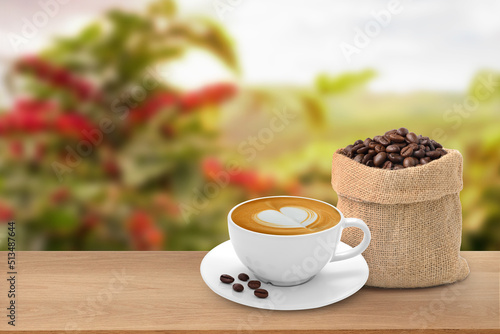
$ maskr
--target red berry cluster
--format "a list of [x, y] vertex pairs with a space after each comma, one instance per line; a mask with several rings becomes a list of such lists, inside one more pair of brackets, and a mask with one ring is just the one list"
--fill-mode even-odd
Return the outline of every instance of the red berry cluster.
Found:
[[[143, 104], [138, 107], [131, 110], [127, 122], [130, 127], [147, 122], [151, 118], [162, 109], [173, 107], [179, 108], [181, 113], [190, 113], [204, 105], [215, 104], [222, 102], [232, 96], [236, 93], [236, 88], [233, 84], [223, 83], [210, 85], [199, 90], [182, 94], [177, 94], [170, 92], [159, 91], [146, 100]], [[175, 130], [170, 123], [161, 125], [161, 133], [167, 138], [172, 138], [175, 134]]]
[[271, 190], [276, 186], [276, 181], [271, 175], [264, 175], [252, 170], [243, 170], [243, 169], [231, 171], [226, 171], [218, 160], [213, 158], [208, 158], [202, 162], [202, 168], [204, 176], [211, 181], [217, 181], [221, 178], [227, 179], [229, 184], [241, 187], [251, 193], [256, 193], [256, 194], [269, 192]]
[[50, 197], [51, 202], [55, 205], [60, 205], [67, 201], [71, 197], [71, 193], [69, 189], [66, 187], [60, 187], [53, 192]]
[[233, 96], [237, 92], [235, 85], [226, 83], [220, 83], [207, 86], [199, 90], [187, 93], [181, 96], [179, 100], [181, 108], [184, 112], [188, 112], [203, 105], [214, 104], [220, 103], [228, 98]]
[[74, 112], [60, 114], [54, 121], [53, 126], [54, 130], [60, 135], [64, 137], [75, 138], [85, 138], [82, 131], [90, 131], [96, 127], [92, 122], [85, 117], [78, 113]]
[[13, 210], [10, 205], [6, 204], [7, 203], [0, 202], [0, 223], [6, 224], [7, 223], [12, 219], [14, 218], [14, 214]]
[[131, 110], [128, 119], [129, 123], [133, 125], [142, 123], [146, 121], [155, 115], [159, 111], [164, 108], [176, 105], [177, 101], [177, 97], [173, 94], [168, 92], [157, 92], [148, 99], [140, 106], [136, 108]]
[[16, 133], [23, 133], [31, 134], [40, 132], [53, 131], [63, 137], [70, 138], [83, 138], [82, 131], [86, 130], [89, 131], [97, 127], [91, 121], [84, 116], [76, 112], [62, 112], [53, 102], [30, 100], [19, 100], [11, 111], [0, 115], [0, 135], [8, 135]]
[[162, 248], [164, 239], [164, 234], [154, 223], [152, 216], [145, 212], [137, 210], [132, 214], [128, 222], [128, 226], [132, 241], [134, 249], [141, 250], [158, 250]]
[[83, 101], [92, 100], [99, 100], [99, 95], [93, 85], [88, 81], [77, 77], [67, 69], [54, 65], [47, 61], [37, 56], [26, 56], [18, 60], [15, 65], [15, 69], [21, 72], [33, 73], [38, 79], [53, 86], [71, 91], [78, 99]]
[[33, 133], [48, 129], [49, 123], [49, 119], [48, 115], [56, 108], [55, 104], [45, 101], [19, 100], [16, 103], [12, 111], [0, 115], [0, 134], [7, 134], [13, 132]]

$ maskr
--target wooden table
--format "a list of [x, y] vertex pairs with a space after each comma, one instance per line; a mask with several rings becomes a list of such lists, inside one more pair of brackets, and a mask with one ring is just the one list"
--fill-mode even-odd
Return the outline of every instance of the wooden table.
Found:
[[[469, 263], [472, 272], [466, 280], [452, 285], [423, 289], [401, 290], [389, 290], [366, 287], [348, 299], [319, 309], [302, 311], [270, 311], [254, 309], [230, 302], [215, 294], [204, 284], [199, 273], [199, 265], [206, 252], [18, 252], [16, 331], [30, 333], [38, 331], [48, 333], [146, 333], [201, 332], [205, 333], [260, 332], [289, 333], [292, 329], [296, 332], [375, 333], [500, 333], [499, 307], [500, 271], [500, 252], [462, 252]], [[6, 324], [7, 289], [6, 280], [2, 279], [2, 318], [0, 332], [10, 331], [14, 328]]]

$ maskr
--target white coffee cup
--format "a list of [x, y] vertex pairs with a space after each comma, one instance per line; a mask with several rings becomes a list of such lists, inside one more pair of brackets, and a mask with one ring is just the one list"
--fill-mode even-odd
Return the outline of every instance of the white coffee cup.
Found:
[[[325, 267], [329, 262], [346, 260], [360, 254], [368, 247], [371, 237], [369, 229], [362, 220], [355, 218], [345, 218], [341, 212], [334, 206], [325, 202], [309, 198], [292, 196], [272, 196], [262, 198], [283, 197], [291, 197], [308, 199], [324, 203], [330, 206], [339, 213], [341, 218], [338, 224], [330, 228], [315, 233], [294, 235], [280, 235], [260, 233], [243, 228], [234, 223], [231, 217], [234, 210], [238, 207], [252, 201], [263, 199], [258, 198], [243, 202], [232, 208], [228, 215], [228, 227], [231, 242], [238, 257], [253, 273], [260, 281], [279, 286], [291, 286], [301, 284], [311, 279]], [[364, 235], [363, 239], [359, 245], [347, 251], [338, 253], [336, 248], [340, 242], [342, 230], [346, 227], [357, 227], [363, 231]]]

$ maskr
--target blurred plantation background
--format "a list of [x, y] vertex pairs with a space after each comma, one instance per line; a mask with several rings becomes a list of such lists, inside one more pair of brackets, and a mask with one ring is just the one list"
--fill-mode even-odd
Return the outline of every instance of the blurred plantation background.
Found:
[[463, 250], [500, 250], [500, 74], [488, 70], [480, 71], [471, 80], [469, 90], [462, 93], [422, 91], [407, 93], [372, 93], [365, 86], [379, 75], [372, 69], [335, 75], [320, 72], [311, 86], [250, 86], [237, 82], [217, 82], [192, 90], [181, 89], [169, 76], [165, 66], [181, 59], [189, 50], [200, 49], [238, 75], [239, 64], [232, 40], [220, 25], [205, 17], [180, 17], [173, 2], [160, 0], [140, 13], [114, 10], [73, 37], [56, 40], [39, 54], [22, 56], [14, 60], [6, 81], [15, 102], [0, 113], [0, 223], [16, 219], [20, 248], [27, 250], [207, 250], [228, 239], [225, 216], [231, 207], [244, 200], [260, 196], [286, 194], [314, 197], [335, 204], [336, 196], [330, 185], [331, 157], [335, 150], [352, 142], [403, 126], [417, 133], [432, 137], [447, 147], [460, 150], [464, 156], [464, 189], [461, 194], [463, 211]]

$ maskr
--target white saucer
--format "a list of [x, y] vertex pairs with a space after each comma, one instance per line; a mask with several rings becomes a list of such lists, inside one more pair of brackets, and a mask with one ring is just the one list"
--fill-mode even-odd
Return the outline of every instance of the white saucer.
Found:
[[[260, 287], [269, 291], [269, 297], [261, 299], [253, 295], [254, 290], [248, 288], [247, 284], [238, 279], [239, 273], [245, 273], [250, 276], [250, 280], [258, 278], [239, 260], [232, 246], [231, 241], [227, 241], [213, 248], [202, 260], [200, 268], [201, 275], [206, 284], [217, 294], [227, 299], [237, 303], [257, 308], [273, 310], [300, 310], [317, 308], [338, 302], [352, 295], [364, 286], [369, 276], [369, 269], [365, 260], [361, 255], [342, 261], [327, 264], [323, 270], [309, 281], [300, 285], [289, 287], [280, 287], [265, 283]], [[244, 287], [244, 292], [235, 292], [232, 288], [232, 284], [221, 283], [220, 278], [221, 274], [228, 274], [235, 278], [234, 283], [241, 283]], [[343, 251], [353, 248], [341, 242], [338, 251]]]

